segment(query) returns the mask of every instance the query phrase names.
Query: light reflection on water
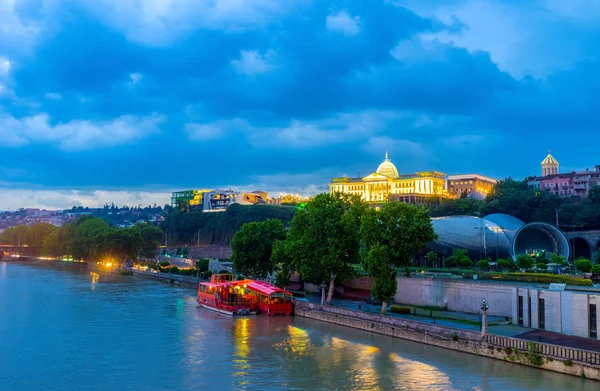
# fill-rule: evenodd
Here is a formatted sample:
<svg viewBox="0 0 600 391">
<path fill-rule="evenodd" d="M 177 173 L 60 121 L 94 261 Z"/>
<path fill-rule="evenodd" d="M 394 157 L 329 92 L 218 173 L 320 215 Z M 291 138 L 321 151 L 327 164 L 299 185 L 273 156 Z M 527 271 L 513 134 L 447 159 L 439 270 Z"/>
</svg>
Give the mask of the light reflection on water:
<svg viewBox="0 0 600 391">
<path fill-rule="evenodd" d="M 181 288 L 126 276 L 105 275 L 62 264 L 3 264 L 0 269 L 0 390 L 358 390 L 546 390 L 598 390 L 598 383 L 591 381 L 431 347 L 302 318 L 286 317 L 230 317 L 197 307 L 193 292 Z"/>
</svg>

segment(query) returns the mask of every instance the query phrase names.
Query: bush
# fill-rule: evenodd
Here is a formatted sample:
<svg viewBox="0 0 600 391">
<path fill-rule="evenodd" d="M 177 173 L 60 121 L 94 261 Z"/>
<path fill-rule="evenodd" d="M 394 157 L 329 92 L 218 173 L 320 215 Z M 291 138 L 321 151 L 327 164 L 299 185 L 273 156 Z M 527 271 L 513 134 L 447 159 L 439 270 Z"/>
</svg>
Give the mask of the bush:
<svg viewBox="0 0 600 391">
<path fill-rule="evenodd" d="M 168 261 L 162 261 L 158 264 L 162 267 L 166 267 L 170 265 L 170 262 Z"/>
<path fill-rule="evenodd" d="M 521 254 L 519 255 L 518 255 L 516 263 L 518 268 L 523 269 L 527 269 L 531 268 L 534 263 L 533 258 L 530 256 L 526 254 Z"/>
<path fill-rule="evenodd" d="M 119 272 L 119 276 L 120 275 L 132 276 L 133 274 L 133 272 L 129 270 L 120 270 Z"/>
<path fill-rule="evenodd" d="M 509 270 L 512 263 L 513 264 L 515 263 L 511 261 L 513 260 L 503 259 L 499 259 L 497 262 L 497 267 L 503 270 Z"/>
<path fill-rule="evenodd" d="M 481 273 L 478 278 L 485 280 L 496 280 L 518 282 L 523 282 L 547 284 L 552 283 L 564 283 L 568 285 L 583 286 L 593 286 L 592 281 L 589 279 L 577 278 L 565 275 L 559 275 L 539 273 L 510 273 L 506 274 L 490 273 Z"/>
<path fill-rule="evenodd" d="M 171 266 L 170 271 L 171 274 L 179 274 L 180 269 L 176 266 Z"/>
<path fill-rule="evenodd" d="M 213 273 L 211 272 L 213 271 L 206 271 L 201 274 L 202 278 L 205 278 L 210 279 Z"/>
<path fill-rule="evenodd" d="M 448 258 L 446 258 L 443 263 L 445 268 L 454 268 L 458 266 L 458 265 L 457 261 L 454 258 L 450 257 Z"/>
<path fill-rule="evenodd" d="M 490 266 L 489 262 L 486 260 L 480 260 L 479 262 L 478 260 L 477 266 L 480 270 L 484 271 L 488 271 Z"/>
<path fill-rule="evenodd" d="M 540 262 L 535 265 L 538 270 L 547 270 L 548 266 L 546 263 Z"/>
<path fill-rule="evenodd" d="M 574 261 L 574 265 L 576 269 L 577 270 L 584 273 L 589 273 L 592 269 L 592 264 L 589 260 L 585 259 L 578 259 Z"/>
<path fill-rule="evenodd" d="M 596 264 L 592 267 L 591 271 L 594 276 L 599 276 L 600 274 L 600 264 Z"/>
<path fill-rule="evenodd" d="M 196 261 L 196 268 L 200 270 L 200 272 L 203 272 L 208 271 L 209 263 L 209 259 L 204 258 Z"/>
<path fill-rule="evenodd" d="M 394 313 L 403 314 L 411 314 L 411 308 L 409 307 L 394 305 L 393 304 L 390 308 L 390 312 Z"/>
</svg>

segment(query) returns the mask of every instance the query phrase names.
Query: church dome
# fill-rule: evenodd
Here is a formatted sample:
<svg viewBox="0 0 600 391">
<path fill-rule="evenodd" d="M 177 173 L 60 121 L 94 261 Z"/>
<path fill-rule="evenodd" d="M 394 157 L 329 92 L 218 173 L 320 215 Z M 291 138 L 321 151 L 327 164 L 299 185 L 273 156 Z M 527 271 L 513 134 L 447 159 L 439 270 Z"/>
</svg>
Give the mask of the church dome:
<svg viewBox="0 0 600 391">
<path fill-rule="evenodd" d="M 391 161 L 388 157 L 388 155 L 386 151 L 386 156 L 384 161 L 381 163 L 377 169 L 376 173 L 383 175 L 389 178 L 395 179 L 399 177 L 398 171 L 396 167 Z"/>
<path fill-rule="evenodd" d="M 549 152 L 547 156 L 542 162 L 541 164 L 544 165 L 556 165 L 560 164 L 558 162 Z"/>
</svg>

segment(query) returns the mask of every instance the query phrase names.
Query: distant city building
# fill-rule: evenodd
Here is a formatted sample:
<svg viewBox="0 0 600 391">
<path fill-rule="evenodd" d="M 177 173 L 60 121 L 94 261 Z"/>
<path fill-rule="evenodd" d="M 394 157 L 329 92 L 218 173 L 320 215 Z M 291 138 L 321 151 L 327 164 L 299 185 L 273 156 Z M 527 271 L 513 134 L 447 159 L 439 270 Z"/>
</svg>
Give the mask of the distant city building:
<svg viewBox="0 0 600 391">
<path fill-rule="evenodd" d="M 194 209 L 198 209 L 204 212 L 210 212 L 223 211 L 231 204 L 236 203 L 244 205 L 257 204 L 266 204 L 267 192 L 260 191 L 246 192 L 229 189 L 227 190 L 191 190 L 172 192 L 171 205 L 175 207 L 182 202 Z"/>
<path fill-rule="evenodd" d="M 574 171 L 567 173 L 559 173 L 559 162 L 549 153 L 545 159 L 541 162 L 542 170 L 542 177 L 533 177 L 528 180 L 528 185 L 533 188 L 548 191 L 562 197 L 569 197 L 576 196 L 584 198 L 588 196 L 589 190 L 594 187 L 600 185 L 600 165 L 595 166 L 592 171 L 588 169 L 578 172 Z"/>
<path fill-rule="evenodd" d="M 308 198 L 304 198 L 299 195 L 285 194 L 279 194 L 279 196 L 278 197 L 268 198 L 267 201 L 268 204 L 276 205 L 287 204 L 298 204 L 306 201 L 307 199 Z"/>
<path fill-rule="evenodd" d="M 388 157 L 387 151 L 385 158 L 375 172 L 365 177 L 343 177 L 333 178 L 329 185 L 330 193 L 338 192 L 358 195 L 365 201 L 371 204 L 385 203 L 389 200 L 395 200 L 415 204 L 421 204 L 427 197 L 434 196 L 444 197 L 449 196 L 445 188 L 446 175 L 440 172 L 433 171 L 404 175 L 400 175 L 397 169 Z"/>
<path fill-rule="evenodd" d="M 450 195 L 458 197 L 469 197 L 479 199 L 484 199 L 491 190 L 498 180 L 476 174 L 466 174 L 462 175 L 451 175 L 447 177 L 448 191 Z"/>
</svg>

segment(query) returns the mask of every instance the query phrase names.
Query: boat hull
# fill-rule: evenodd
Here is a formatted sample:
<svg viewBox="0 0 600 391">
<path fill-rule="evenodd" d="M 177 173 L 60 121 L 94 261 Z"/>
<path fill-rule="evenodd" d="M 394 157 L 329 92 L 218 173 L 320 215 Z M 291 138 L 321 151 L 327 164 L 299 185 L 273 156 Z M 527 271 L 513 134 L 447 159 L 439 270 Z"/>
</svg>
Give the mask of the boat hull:
<svg viewBox="0 0 600 391">
<path fill-rule="evenodd" d="M 199 303 L 200 306 L 207 309 L 217 312 L 232 316 L 257 315 L 257 311 L 251 311 L 247 309 L 241 309 L 235 310 L 218 308 L 213 306 L 202 303 Z"/>
</svg>

